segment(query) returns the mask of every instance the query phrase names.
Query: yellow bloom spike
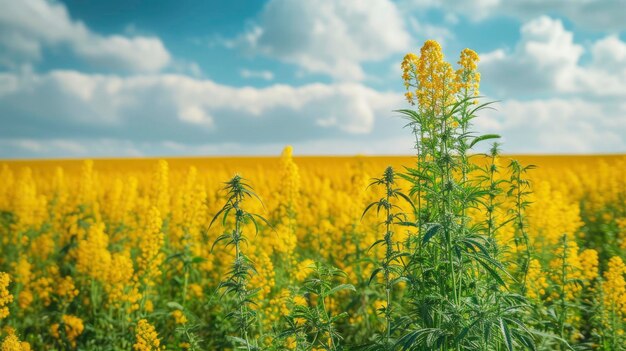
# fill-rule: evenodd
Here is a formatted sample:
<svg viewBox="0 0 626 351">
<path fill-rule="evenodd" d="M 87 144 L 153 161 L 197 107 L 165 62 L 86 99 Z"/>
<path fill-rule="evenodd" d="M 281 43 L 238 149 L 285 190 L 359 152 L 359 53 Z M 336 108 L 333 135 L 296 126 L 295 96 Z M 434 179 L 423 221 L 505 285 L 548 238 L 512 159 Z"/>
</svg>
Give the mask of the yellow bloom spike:
<svg viewBox="0 0 626 351">
<path fill-rule="evenodd" d="M 437 116 L 442 114 L 456 99 L 455 95 L 458 90 L 459 86 L 456 80 L 456 74 L 451 65 L 444 60 L 444 56 L 440 44 L 434 40 L 427 40 L 421 48 L 419 57 L 411 53 L 406 55 L 401 65 L 403 72 L 402 77 L 406 88 L 415 87 L 415 92 L 409 91 L 405 94 L 407 101 L 412 104 L 416 100 L 421 110 L 431 112 Z"/>
<path fill-rule="evenodd" d="M 138 322 L 135 334 L 136 334 L 136 341 L 132 348 L 136 351 L 154 351 L 161 350 L 160 339 L 158 338 L 158 334 L 153 326 L 145 319 L 142 319 Z"/>
<path fill-rule="evenodd" d="M 13 295 L 9 292 L 8 288 L 11 281 L 9 274 L 4 272 L 0 272 L 0 320 L 1 320 L 9 316 L 9 310 L 7 306 L 9 304 L 13 301 Z"/>
</svg>

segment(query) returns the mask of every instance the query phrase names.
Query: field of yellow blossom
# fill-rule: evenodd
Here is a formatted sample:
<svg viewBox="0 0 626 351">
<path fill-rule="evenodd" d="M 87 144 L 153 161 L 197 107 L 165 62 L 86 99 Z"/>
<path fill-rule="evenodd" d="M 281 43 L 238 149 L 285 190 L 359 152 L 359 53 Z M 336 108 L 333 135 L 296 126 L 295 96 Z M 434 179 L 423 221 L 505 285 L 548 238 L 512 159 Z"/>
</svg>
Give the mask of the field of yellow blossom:
<svg viewBox="0 0 626 351">
<path fill-rule="evenodd" d="M 487 104 L 478 104 L 478 56 L 469 49 L 462 50 L 457 71 L 444 61 L 439 44 L 427 40 L 419 55 L 407 54 L 402 64 L 408 101 L 415 109 L 400 110 L 416 138 L 414 157 L 294 157 L 292 147 L 285 147 L 280 157 L 0 161 L 0 350 L 320 350 L 623 350 L 626 343 L 626 176 L 626 155 L 582 156 L 506 156 L 494 142 L 486 153 L 475 152 L 474 145 L 499 138 L 472 132 L 471 122 Z"/>
<path fill-rule="evenodd" d="M 220 349 L 231 326 L 215 291 L 226 270 L 231 250 L 211 249 L 222 228 L 208 225 L 224 201 L 223 181 L 237 171 L 250 181 L 265 204 L 249 203 L 273 225 L 250 237 L 247 249 L 259 272 L 249 280 L 252 287 L 260 289 L 256 296 L 259 333 L 269 336 L 281 317 L 289 314 L 289 299 L 295 297 L 293 286 L 308 279 L 313 260 L 331 263 L 347 273 L 345 280 L 353 283 L 357 291 L 326 302 L 333 313 L 348 312 L 348 318 L 338 326 L 346 339 L 356 343 L 367 339 L 369 330 L 380 328 L 378 308 L 381 302 L 367 285 L 373 264 L 368 259 L 368 248 L 377 240 L 374 219 L 361 216 L 366 205 L 378 195 L 366 188 L 373 177 L 388 165 L 399 166 L 413 162 L 410 157 L 311 157 L 293 158 L 288 147 L 281 158 L 230 158 L 4 162 L 1 169 L 0 197 L 2 242 L 0 312 L 3 329 L 3 346 L 23 340 L 36 350 L 93 349 L 156 349 L 160 344 L 172 349 L 191 348 L 192 343 L 204 345 L 201 349 Z M 626 247 L 625 178 L 626 156 L 517 156 L 520 161 L 539 166 L 530 175 L 534 192 L 527 213 L 534 257 L 528 270 L 526 295 L 531 300 L 538 328 L 561 290 L 565 288 L 567 305 L 573 304 L 566 318 L 571 342 L 589 343 L 610 333 L 623 334 L 626 314 L 626 292 L 623 257 Z M 566 283 L 560 275 L 562 235 L 568 237 Z M 512 246 L 511 230 L 502 230 L 502 244 Z M 287 202 L 294 213 L 293 220 L 284 221 Z"/>
</svg>

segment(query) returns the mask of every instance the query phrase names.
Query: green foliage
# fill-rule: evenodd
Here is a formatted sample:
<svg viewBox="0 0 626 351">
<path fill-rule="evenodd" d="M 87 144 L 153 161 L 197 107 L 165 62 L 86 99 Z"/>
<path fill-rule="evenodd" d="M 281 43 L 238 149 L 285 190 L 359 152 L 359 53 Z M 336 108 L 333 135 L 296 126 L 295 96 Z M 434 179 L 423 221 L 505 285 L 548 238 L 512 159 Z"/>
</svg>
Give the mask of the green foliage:
<svg viewBox="0 0 626 351">
<path fill-rule="evenodd" d="M 252 222 L 258 234 L 259 221 L 268 223 L 262 216 L 245 211 L 241 206 L 246 197 L 260 199 L 251 188 L 239 175 L 235 175 L 231 180 L 226 183 L 227 198 L 226 203 L 211 221 L 211 225 L 222 215 L 222 225 L 225 225 L 231 213 L 234 217 L 234 229 L 218 237 L 214 243 L 213 248 L 222 241 L 225 247 L 233 246 L 235 250 L 235 256 L 231 268 L 224 280 L 219 283 L 218 290 L 222 290 L 222 295 L 228 295 L 234 299 L 234 309 L 225 317 L 234 319 L 239 333 L 239 337 L 230 336 L 230 340 L 236 345 L 249 351 L 258 348 L 258 343 L 249 339 L 250 329 L 256 318 L 256 312 L 249 307 L 254 303 L 254 296 L 259 289 L 249 289 L 248 283 L 255 270 L 253 262 L 245 255 L 241 245 L 247 243 L 247 238 L 243 230 L 244 226 L 248 221 Z"/>
</svg>

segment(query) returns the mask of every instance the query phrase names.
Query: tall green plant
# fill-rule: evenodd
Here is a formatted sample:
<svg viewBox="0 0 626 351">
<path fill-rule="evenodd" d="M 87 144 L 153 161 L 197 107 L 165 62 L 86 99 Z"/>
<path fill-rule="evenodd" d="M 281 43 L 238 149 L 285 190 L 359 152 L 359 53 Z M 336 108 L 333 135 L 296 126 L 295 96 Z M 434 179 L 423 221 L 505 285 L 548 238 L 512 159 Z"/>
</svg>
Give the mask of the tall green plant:
<svg viewBox="0 0 626 351">
<path fill-rule="evenodd" d="M 220 282 L 218 289 L 222 289 L 224 294 L 230 295 L 234 299 L 235 309 L 226 317 L 234 317 L 240 337 L 231 337 L 232 341 L 248 350 L 258 349 L 257 343 L 250 340 L 250 330 L 256 318 L 256 312 L 249 307 L 254 303 L 253 298 L 260 288 L 250 289 L 248 285 L 251 275 L 255 273 L 254 264 L 244 253 L 243 246 L 248 241 L 243 229 L 246 223 L 251 222 L 258 233 L 259 227 L 259 221 L 269 224 L 261 215 L 248 212 L 240 206 L 246 198 L 254 198 L 261 201 L 248 184 L 239 175 L 235 175 L 231 180 L 226 183 L 227 199 L 225 204 L 212 219 L 210 226 L 221 216 L 224 227 L 229 217 L 234 217 L 234 228 L 230 231 L 219 236 L 214 243 L 212 249 L 220 242 L 225 242 L 224 247 L 234 247 L 235 255 L 231 268 L 224 280 Z"/>
<path fill-rule="evenodd" d="M 471 129 L 471 122 L 481 110 L 489 107 L 491 103 L 477 104 L 478 75 L 476 71 L 477 54 L 468 49 L 462 51 L 459 69 L 455 71 L 443 58 L 440 45 L 433 41 L 426 41 L 419 56 L 408 54 L 403 62 L 404 76 L 408 90 L 407 97 L 418 108 L 398 111 L 408 120 L 416 138 L 418 164 L 413 168 L 409 168 L 403 176 L 412 186 L 410 194 L 418 205 L 417 234 L 412 245 L 412 259 L 406 273 L 410 286 L 409 298 L 412 306 L 402 335 L 396 343 L 400 348 L 415 350 L 462 350 L 513 349 L 518 346 L 533 348 L 532 336 L 521 321 L 522 311 L 527 305 L 523 297 L 507 291 L 506 281 L 512 280 L 500 258 L 496 255 L 498 248 L 494 235 L 498 227 L 493 213 L 497 196 L 504 193 L 504 183 L 496 180 L 491 168 L 487 168 L 491 178 L 488 182 L 471 174 L 475 169 L 472 152 L 481 141 L 499 138 L 494 134 L 476 135 Z M 486 208 L 490 209 L 485 223 L 469 216 L 473 212 L 481 212 Z M 493 154 L 497 157 L 497 147 Z"/>
<path fill-rule="evenodd" d="M 370 209 L 376 208 L 378 214 L 383 210 L 384 216 L 384 220 L 379 224 L 384 225 L 385 231 L 383 237 L 375 242 L 369 249 L 379 246 L 383 246 L 384 250 L 384 255 L 379 263 L 377 268 L 373 271 L 369 280 L 370 284 L 379 274 L 383 275 L 381 284 L 384 290 L 385 306 L 381 309 L 385 319 L 385 328 L 381 338 L 377 344 L 377 348 L 385 350 L 392 349 L 393 344 L 392 335 L 392 326 L 394 307 L 392 304 L 392 291 L 395 285 L 406 280 L 404 273 L 405 264 L 400 260 L 410 254 L 401 249 L 401 244 L 394 239 L 394 234 L 393 227 L 398 224 L 408 223 L 406 214 L 402 212 L 400 207 L 393 203 L 397 200 L 404 200 L 413 207 L 413 203 L 409 197 L 403 193 L 396 185 L 396 177 L 392 167 L 388 167 L 385 171 L 382 178 L 378 178 L 374 179 L 370 186 L 377 185 L 382 185 L 385 189 L 384 197 L 378 201 L 370 203 L 363 212 L 364 217 Z"/>
</svg>

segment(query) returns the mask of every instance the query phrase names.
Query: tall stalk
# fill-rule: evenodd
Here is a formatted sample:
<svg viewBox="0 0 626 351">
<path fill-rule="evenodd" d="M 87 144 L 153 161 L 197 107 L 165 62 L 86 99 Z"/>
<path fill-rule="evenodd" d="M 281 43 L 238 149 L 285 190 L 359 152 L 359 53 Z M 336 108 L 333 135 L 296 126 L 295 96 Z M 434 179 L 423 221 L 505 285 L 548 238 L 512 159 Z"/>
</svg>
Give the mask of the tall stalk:
<svg viewBox="0 0 626 351">
<path fill-rule="evenodd" d="M 510 351 L 514 345 L 529 345 L 532 341 L 519 318 L 523 303 L 507 292 L 495 293 L 506 284 L 500 274 L 508 274 L 498 256 L 494 235 L 497 229 L 494 210 L 498 203 L 495 197 L 502 193 L 502 181 L 497 179 L 494 171 L 483 181 L 470 178 L 469 173 L 475 167 L 468 156 L 476 145 L 482 141 L 500 137 L 493 134 L 477 135 L 472 132 L 470 122 L 478 111 L 488 107 L 490 103 L 478 104 L 476 99 L 479 76 L 476 72 L 477 55 L 469 49 L 463 51 L 456 72 L 443 58 L 440 45 L 433 41 L 426 41 L 419 55 L 407 54 L 402 64 L 409 103 L 418 105 L 416 109 L 398 110 L 408 121 L 415 134 L 418 164 L 400 176 L 411 184 L 410 194 L 418 204 L 418 220 L 413 225 L 418 227 L 419 246 L 410 253 L 412 258 L 407 277 L 411 285 L 409 289 L 412 309 L 409 323 L 396 344 L 404 349 L 429 350 L 452 350 L 471 349 L 479 345 L 503 345 Z M 484 205 L 490 209 L 485 225 L 480 225 L 467 214 L 481 211 Z"/>
<path fill-rule="evenodd" d="M 364 211 L 363 216 L 371 209 L 376 207 L 378 214 L 382 208 L 384 210 L 385 218 L 381 223 L 385 226 L 385 233 L 382 239 L 377 240 L 370 249 L 379 245 L 384 245 L 385 254 L 379 264 L 379 267 L 374 270 L 370 278 L 370 283 L 375 279 L 378 274 L 382 272 L 385 302 L 384 314 L 385 318 L 385 327 L 382 344 L 385 350 L 391 349 L 392 314 L 393 310 L 391 297 L 393 286 L 404 280 L 403 273 L 404 265 L 400 263 L 401 258 L 409 254 L 398 250 L 399 245 L 393 238 L 394 233 L 392 228 L 396 224 L 403 224 L 407 223 L 407 216 L 398 210 L 400 207 L 393 202 L 398 199 L 402 199 L 414 208 L 413 204 L 409 197 L 395 187 L 395 174 L 392 167 L 388 167 L 385 171 L 382 178 L 377 178 L 369 185 L 383 185 L 385 189 L 384 197 L 379 200 L 368 205 Z M 394 209 L 398 211 L 394 213 Z"/>
<path fill-rule="evenodd" d="M 253 264 L 242 250 L 242 244 L 247 242 L 247 238 L 244 234 L 243 227 L 248 221 L 253 224 L 257 233 L 259 229 L 258 220 L 268 224 L 264 218 L 257 214 L 247 212 L 240 206 L 246 198 L 253 197 L 260 201 L 258 197 L 239 175 L 235 175 L 231 180 L 226 183 L 227 197 L 226 203 L 212 219 L 210 226 L 222 215 L 222 225 L 226 225 L 230 213 L 234 213 L 234 231 L 219 236 L 214 243 L 212 249 L 220 242 L 225 241 L 224 247 L 233 246 L 235 250 L 235 255 L 231 270 L 226 278 L 219 284 L 218 289 L 225 289 L 224 293 L 233 296 L 235 303 L 235 310 L 232 314 L 235 318 L 240 339 L 233 338 L 234 343 L 244 344 L 248 351 L 256 347 L 256 342 L 252 344 L 249 337 L 249 331 L 256 318 L 254 311 L 250 309 L 249 305 L 254 303 L 252 299 L 258 289 L 248 289 L 248 282 L 255 271 Z"/>
<path fill-rule="evenodd" d="M 521 271 L 522 275 L 521 290 L 522 295 L 526 295 L 528 268 L 532 255 L 532 249 L 527 231 L 527 223 L 525 213 L 527 206 L 531 203 L 526 199 L 530 192 L 530 181 L 524 177 L 528 171 L 534 169 L 535 165 L 522 166 L 518 161 L 512 160 L 509 165 L 510 175 L 510 188 L 507 195 L 514 197 L 514 206 L 511 211 L 515 226 L 515 231 L 516 235 L 515 239 L 516 245 L 521 240 L 524 246 L 524 257 Z"/>
</svg>

